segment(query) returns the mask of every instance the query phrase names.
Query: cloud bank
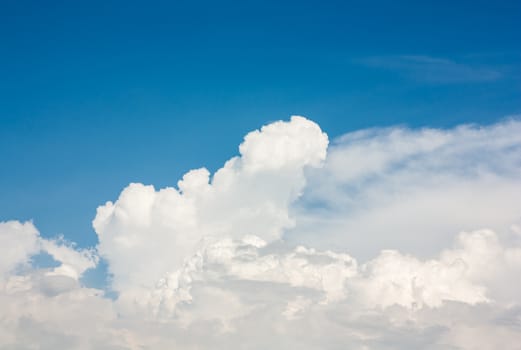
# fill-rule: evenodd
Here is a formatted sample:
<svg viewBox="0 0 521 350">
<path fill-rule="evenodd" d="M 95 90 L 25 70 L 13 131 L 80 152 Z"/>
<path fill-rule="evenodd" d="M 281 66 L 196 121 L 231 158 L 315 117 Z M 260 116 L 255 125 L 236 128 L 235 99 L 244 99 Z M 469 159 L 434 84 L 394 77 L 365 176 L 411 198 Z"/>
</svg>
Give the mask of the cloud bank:
<svg viewBox="0 0 521 350">
<path fill-rule="evenodd" d="M 464 125 L 448 130 L 395 128 L 364 130 L 347 134 L 330 142 L 317 124 L 303 117 L 292 117 L 290 121 L 274 122 L 246 135 L 237 155 L 213 174 L 204 168 L 188 171 L 176 186 L 157 190 L 153 186 L 134 183 L 124 189 L 117 200 L 100 206 L 92 223 L 100 241 L 94 249 L 80 249 L 64 239 L 44 240 L 31 222 L 0 222 L 0 349 L 268 349 L 419 349 L 516 349 L 521 339 L 521 283 L 515 278 L 521 274 L 521 123 L 513 119 L 485 127 Z M 81 282 L 84 272 L 96 266 L 101 258 L 107 262 L 110 284 L 109 290 L 94 289 Z M 43 256 L 53 261 L 43 268 L 34 262 Z"/>
</svg>

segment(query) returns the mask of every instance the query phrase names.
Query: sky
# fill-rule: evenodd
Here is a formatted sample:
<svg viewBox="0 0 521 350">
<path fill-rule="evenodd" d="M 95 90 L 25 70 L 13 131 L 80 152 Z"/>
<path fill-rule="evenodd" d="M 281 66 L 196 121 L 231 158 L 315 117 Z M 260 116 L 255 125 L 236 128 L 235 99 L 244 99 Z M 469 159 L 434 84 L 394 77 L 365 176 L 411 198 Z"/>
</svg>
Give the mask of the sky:
<svg viewBox="0 0 521 350">
<path fill-rule="evenodd" d="M 489 124 L 503 117 L 520 113 L 520 66 L 519 1 L 439 3 L 393 2 L 291 2 L 249 1 L 238 3 L 172 1 L 146 3 L 109 1 L 97 2 L 49 2 L 3 1 L 0 24 L 1 45 L 0 60 L 0 157 L 16 169 L 0 173 L 0 219 L 35 219 L 44 235 L 66 234 L 83 246 L 97 243 L 90 224 L 96 206 L 116 197 L 120 189 L 133 180 L 163 187 L 172 184 L 188 169 L 205 165 L 214 170 L 234 153 L 244 134 L 268 122 L 298 114 L 314 119 L 332 137 L 361 128 L 396 125 L 448 127 L 463 123 Z"/>
<path fill-rule="evenodd" d="M 6 310 L 0 320 L 0 349 L 51 348 L 98 349 L 178 348 L 182 349 L 290 347 L 300 349 L 468 349 L 513 348 L 521 341 L 521 285 L 510 281 L 521 272 L 521 121 L 521 3 L 517 1 L 410 2 L 406 1 L 244 1 L 240 2 L 174 1 L 5 1 L 0 2 L 0 250 L 0 309 Z M 307 336 L 299 340 L 298 330 L 306 330 Z"/>
</svg>

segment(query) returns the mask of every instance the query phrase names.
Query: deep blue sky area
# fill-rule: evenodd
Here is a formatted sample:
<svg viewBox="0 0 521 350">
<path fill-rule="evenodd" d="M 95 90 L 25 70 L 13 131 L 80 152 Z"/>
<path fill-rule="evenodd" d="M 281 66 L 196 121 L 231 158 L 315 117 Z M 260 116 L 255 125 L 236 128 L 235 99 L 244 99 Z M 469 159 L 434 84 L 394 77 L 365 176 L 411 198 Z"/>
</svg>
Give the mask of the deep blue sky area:
<svg viewBox="0 0 521 350">
<path fill-rule="evenodd" d="M 83 247 L 97 244 L 91 225 L 97 205 L 116 199 L 121 189 L 130 182 L 141 182 L 159 187 L 174 185 L 185 171 L 204 165 L 213 171 L 234 154 L 245 133 L 268 122 L 299 114 L 315 120 L 332 137 L 360 128 L 395 125 L 448 127 L 461 123 L 489 124 L 521 112 L 521 1 L 141 1 L 42 1 L 0 0 L 0 220 L 32 220 L 45 237 L 63 234 Z"/>
</svg>

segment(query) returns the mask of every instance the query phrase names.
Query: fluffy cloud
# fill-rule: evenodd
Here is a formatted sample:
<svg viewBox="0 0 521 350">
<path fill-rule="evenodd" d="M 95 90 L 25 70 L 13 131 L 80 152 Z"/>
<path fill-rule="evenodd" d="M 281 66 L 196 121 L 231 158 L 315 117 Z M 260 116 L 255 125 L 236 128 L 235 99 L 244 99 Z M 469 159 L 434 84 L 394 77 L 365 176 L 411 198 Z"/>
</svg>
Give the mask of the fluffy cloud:
<svg viewBox="0 0 521 350">
<path fill-rule="evenodd" d="M 337 139 L 329 149 L 326 165 L 318 171 L 310 172 L 306 192 L 296 207 L 297 225 L 288 235 L 286 239 L 320 248 L 333 247 L 351 252 L 358 258 L 366 260 L 376 255 L 382 249 L 397 249 L 427 258 L 449 246 L 458 232 L 489 228 L 501 234 L 508 231 L 511 224 L 519 222 L 521 215 L 519 203 L 521 188 L 519 177 L 521 170 L 521 123 L 513 119 L 487 127 L 465 125 L 448 130 L 428 129 L 413 130 L 402 128 L 373 129 L 354 132 Z"/>
<path fill-rule="evenodd" d="M 51 240 L 41 238 L 32 223 L 9 222 L 0 224 L 0 242 L 5 252 L 0 258 L 0 349 L 63 348 L 86 349 L 227 349 L 231 348 L 364 349 L 486 349 L 495 348 L 514 349 L 521 341 L 521 285 L 515 278 L 521 274 L 520 200 L 521 196 L 521 122 L 508 121 L 487 127 L 463 126 L 448 130 L 394 128 L 354 132 L 337 139 L 328 147 L 328 138 L 315 123 L 299 116 L 287 122 L 274 122 L 246 135 L 237 155 L 212 175 L 205 168 L 188 171 L 175 187 L 157 190 L 152 186 L 131 183 L 116 200 L 99 207 L 93 225 L 100 241 L 96 249 L 80 249 L 60 238 Z M 104 292 L 84 285 L 81 278 L 85 271 L 95 267 L 100 257 L 107 262 L 113 299 Z M 41 254 L 50 256 L 55 264 L 38 268 L 30 259 Z"/>
<path fill-rule="evenodd" d="M 33 224 L 29 222 L 24 223 L 11 221 L 0 223 L 0 241 L 2 245 L 2 263 L 0 271 L 0 349 L 28 349 L 39 348 L 46 349 L 67 347 L 82 349 L 92 348 L 85 337 L 84 330 L 95 333 L 97 329 L 95 325 L 111 312 L 111 301 L 101 298 L 102 291 L 81 287 L 78 280 L 86 270 L 96 266 L 98 258 L 94 250 L 77 249 L 74 245 L 61 238 L 53 240 L 43 239 Z M 47 254 L 54 262 L 55 267 L 37 268 L 31 266 L 31 259 Z"/>
<path fill-rule="evenodd" d="M 0 246 L 4 247 L 0 256 L 0 277 L 4 277 L 18 267 L 27 264 L 31 255 L 35 254 L 38 250 L 37 238 L 38 232 L 32 223 L 22 223 L 14 221 L 0 223 Z"/>
<path fill-rule="evenodd" d="M 211 177 L 205 168 L 189 171 L 178 184 L 178 188 L 167 188 L 157 191 L 151 186 L 132 184 L 124 190 L 115 203 L 110 202 L 99 208 L 93 224 L 99 238 L 99 252 L 109 263 L 110 272 L 114 275 L 113 286 L 119 293 L 125 293 L 129 287 L 141 286 L 148 290 L 166 273 L 178 271 L 185 259 L 195 252 L 203 237 L 232 237 L 239 238 L 245 235 L 253 235 L 268 241 L 280 239 L 283 230 L 295 225 L 288 213 L 289 205 L 298 198 L 305 185 L 304 168 L 318 166 L 325 159 L 328 139 L 316 124 L 302 117 L 293 117 L 290 122 L 276 122 L 248 134 L 239 148 L 241 156 L 231 159 Z"/>
</svg>

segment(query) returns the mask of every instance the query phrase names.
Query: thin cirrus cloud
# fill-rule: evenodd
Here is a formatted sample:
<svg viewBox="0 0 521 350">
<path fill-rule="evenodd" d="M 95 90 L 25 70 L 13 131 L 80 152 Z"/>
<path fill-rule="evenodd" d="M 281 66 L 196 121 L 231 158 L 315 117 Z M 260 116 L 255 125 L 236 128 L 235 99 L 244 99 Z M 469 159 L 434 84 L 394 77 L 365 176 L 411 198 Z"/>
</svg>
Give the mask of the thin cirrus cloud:
<svg viewBox="0 0 521 350">
<path fill-rule="evenodd" d="M 458 62 L 450 59 L 421 55 L 396 55 L 394 56 L 384 56 L 368 57 L 358 62 L 364 66 L 392 71 L 399 73 L 410 79 L 423 82 L 437 84 L 448 84 L 486 82 L 495 81 L 504 78 L 504 72 L 496 67 L 488 65 L 464 62 Z"/>
<path fill-rule="evenodd" d="M 6 252 L 0 259 L 0 349 L 50 348 L 99 349 L 262 349 L 269 348 L 326 349 L 448 349 L 514 349 L 521 341 L 521 285 L 516 278 L 521 271 L 521 209 L 515 198 L 520 198 L 521 122 L 512 119 L 487 127 L 463 126 L 448 130 L 394 128 L 353 132 L 331 142 L 317 124 L 303 117 L 292 117 L 290 121 L 273 123 L 247 134 L 236 155 L 212 175 L 205 168 L 188 171 L 176 186 L 157 190 L 152 186 L 131 183 L 115 201 L 99 206 L 93 225 L 100 241 L 96 249 L 79 249 L 62 238 L 53 240 L 42 239 L 33 223 L 8 222 L 0 223 L 0 241 Z M 114 299 L 106 297 L 106 291 L 83 285 L 80 277 L 101 259 L 107 262 Z M 57 263 L 52 267 L 35 267 L 30 258 L 42 253 L 49 254 Z M 364 239 L 372 249 L 364 253 Z"/>
</svg>

